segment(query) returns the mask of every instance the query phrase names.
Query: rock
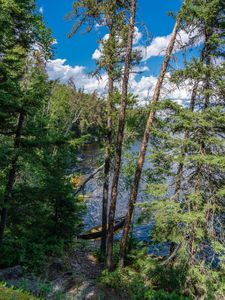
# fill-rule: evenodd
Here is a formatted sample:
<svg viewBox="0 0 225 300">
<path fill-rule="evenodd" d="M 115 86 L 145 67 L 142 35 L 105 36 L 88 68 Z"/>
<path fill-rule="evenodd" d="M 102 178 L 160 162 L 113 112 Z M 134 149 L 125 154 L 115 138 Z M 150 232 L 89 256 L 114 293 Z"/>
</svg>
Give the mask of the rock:
<svg viewBox="0 0 225 300">
<path fill-rule="evenodd" d="M 59 272 L 64 270 L 64 264 L 63 260 L 59 258 L 55 258 L 52 263 L 50 267 L 54 272 Z"/>
<path fill-rule="evenodd" d="M 0 280 L 8 280 L 17 279 L 23 276 L 23 270 L 21 266 L 19 265 L 17 266 L 8 268 L 0 270 Z"/>
<path fill-rule="evenodd" d="M 49 263 L 47 270 L 47 276 L 50 281 L 53 281 L 62 275 L 65 271 L 65 265 L 63 260 L 59 258 L 54 258 L 50 260 Z"/>
</svg>

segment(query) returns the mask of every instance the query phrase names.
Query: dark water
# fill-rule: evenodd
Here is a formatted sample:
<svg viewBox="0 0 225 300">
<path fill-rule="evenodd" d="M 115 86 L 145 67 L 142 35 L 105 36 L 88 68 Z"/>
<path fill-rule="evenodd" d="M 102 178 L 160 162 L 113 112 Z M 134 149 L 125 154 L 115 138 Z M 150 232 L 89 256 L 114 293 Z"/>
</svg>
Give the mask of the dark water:
<svg viewBox="0 0 225 300">
<path fill-rule="evenodd" d="M 88 230 L 97 225 L 101 225 L 102 205 L 102 181 L 101 174 L 98 174 L 97 176 L 88 182 L 84 189 L 83 193 L 87 207 L 87 212 L 84 218 L 84 230 Z M 104 155 L 97 144 L 87 144 L 83 149 L 78 159 L 79 161 L 77 167 L 79 172 L 87 177 L 95 171 L 98 167 L 103 159 Z M 124 179 L 122 174 L 117 201 L 116 218 L 119 218 L 125 216 L 127 208 L 128 199 L 129 195 L 129 189 L 126 188 L 126 178 Z M 152 223 L 144 224 L 137 224 L 134 222 L 133 234 L 138 240 L 143 241 L 150 242 L 150 234 L 152 227 Z M 138 203 L 149 201 L 152 199 L 144 192 L 145 188 L 145 182 L 141 181 L 139 190 L 138 199 Z M 140 143 L 136 142 L 125 152 L 128 153 L 131 161 L 136 159 L 140 147 Z M 168 247 L 163 247 L 163 248 L 156 246 L 150 248 L 150 252 L 157 255 L 167 255 Z M 135 215 L 134 219 L 136 220 L 140 213 L 140 209 L 136 208 Z M 125 167 L 130 162 L 126 159 L 124 159 L 123 164 Z M 115 235 L 115 239 L 119 239 L 121 235 L 121 231 Z M 146 160 L 145 169 L 149 167 L 149 164 Z"/>
</svg>

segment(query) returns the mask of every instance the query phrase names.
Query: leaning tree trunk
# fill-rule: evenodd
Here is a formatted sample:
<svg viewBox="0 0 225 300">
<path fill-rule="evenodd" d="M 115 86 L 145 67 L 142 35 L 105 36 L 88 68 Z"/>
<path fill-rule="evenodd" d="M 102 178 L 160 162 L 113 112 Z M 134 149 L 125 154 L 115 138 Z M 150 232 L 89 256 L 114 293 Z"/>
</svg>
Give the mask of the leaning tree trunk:
<svg viewBox="0 0 225 300">
<path fill-rule="evenodd" d="M 138 190 L 145 158 L 148 144 L 151 132 L 152 127 L 155 117 L 155 112 L 154 107 L 158 101 L 160 96 L 161 89 L 165 76 L 166 72 L 171 56 L 175 44 L 177 33 L 179 28 L 180 22 L 180 18 L 178 18 L 175 24 L 171 38 L 170 42 L 167 48 L 164 60 L 154 93 L 152 101 L 152 105 L 153 109 L 151 109 L 147 122 L 139 154 L 135 175 L 131 190 L 131 192 L 129 200 L 127 213 L 121 241 L 120 246 L 120 266 L 124 266 L 125 255 L 126 251 L 128 237 L 130 229 L 132 217 L 133 216 L 134 208 L 137 198 Z"/>
<path fill-rule="evenodd" d="M 122 91 L 120 109 L 119 118 L 119 122 L 117 135 L 114 166 L 114 171 L 112 183 L 111 197 L 109 215 L 108 223 L 107 242 L 106 264 L 108 269 L 111 270 L 112 268 L 113 236 L 113 232 L 115 215 L 118 187 L 119 177 L 120 173 L 121 161 L 122 148 L 124 137 L 124 133 L 126 113 L 127 101 L 128 85 L 130 70 L 132 55 L 132 47 L 133 43 L 134 31 L 136 12 L 137 0 L 133 0 L 131 7 L 131 15 L 129 25 L 129 29 L 125 61 L 124 76 L 123 74 Z"/>
<path fill-rule="evenodd" d="M 0 232 L 0 247 L 1 247 L 3 240 L 5 230 L 7 221 L 8 209 L 8 205 L 10 204 L 10 200 L 12 195 L 13 186 L 15 181 L 16 175 L 17 163 L 19 155 L 18 150 L 19 152 L 20 144 L 20 139 L 22 134 L 22 130 L 25 117 L 25 115 L 22 111 L 19 115 L 16 132 L 14 140 L 14 151 L 13 156 L 11 162 L 11 168 L 10 168 L 7 182 L 6 189 L 4 194 L 2 211 L 1 211 Z"/>
</svg>

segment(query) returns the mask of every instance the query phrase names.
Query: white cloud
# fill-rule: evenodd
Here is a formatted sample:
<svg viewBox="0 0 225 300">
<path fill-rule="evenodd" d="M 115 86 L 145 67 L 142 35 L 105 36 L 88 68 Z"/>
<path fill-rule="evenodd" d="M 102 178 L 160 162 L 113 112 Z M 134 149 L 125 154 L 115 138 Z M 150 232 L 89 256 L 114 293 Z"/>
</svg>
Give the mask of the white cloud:
<svg viewBox="0 0 225 300">
<path fill-rule="evenodd" d="M 141 40 L 143 35 L 142 34 L 139 30 L 138 27 L 135 27 L 134 39 L 133 43 L 134 45 L 138 44 Z"/>
<path fill-rule="evenodd" d="M 42 7 L 39 8 L 39 13 L 42 14 L 44 13 L 44 8 Z"/>
<path fill-rule="evenodd" d="M 149 102 L 154 93 L 154 91 L 158 78 L 154 76 L 143 76 L 139 79 L 138 80 L 136 75 L 131 74 L 130 79 L 130 90 L 131 92 L 139 97 L 140 104 L 146 103 L 150 103 Z M 164 99 L 170 99 L 175 101 L 181 104 L 189 99 L 190 99 L 191 84 L 187 82 L 183 85 L 183 87 L 179 89 L 169 81 L 170 74 L 168 73 L 166 76 L 161 92 L 161 98 Z"/>
<path fill-rule="evenodd" d="M 151 43 L 150 45 L 146 47 L 138 45 L 141 40 L 143 36 L 142 34 L 136 26 L 135 29 L 134 41 L 133 43 L 135 47 L 133 48 L 140 51 L 143 58 L 143 62 L 148 60 L 152 57 L 163 56 L 165 55 L 165 52 L 170 41 L 172 33 L 168 35 L 164 36 L 160 36 L 153 38 Z M 186 45 L 191 39 L 197 35 L 197 34 L 196 30 L 190 31 L 190 33 L 189 34 L 183 30 L 180 30 L 177 35 L 177 39 L 175 44 L 174 51 L 175 53 L 181 51 L 182 46 Z M 93 60 L 97 60 L 101 57 L 102 53 L 102 49 L 103 47 L 101 43 L 98 48 L 99 49 L 96 49 L 92 55 Z M 195 41 L 195 45 L 193 46 L 197 46 L 202 43 L 203 39 L 201 37 L 199 40 Z M 107 34 L 103 37 L 103 41 L 105 41 L 109 38 L 109 34 Z"/>
<path fill-rule="evenodd" d="M 149 71 L 149 67 L 146 65 L 141 65 L 139 66 L 138 64 L 136 67 L 135 65 L 132 69 L 131 73 L 140 73 L 144 72 Z"/>
<path fill-rule="evenodd" d="M 102 43 L 100 43 L 98 48 L 96 49 L 92 55 L 92 59 L 97 60 L 99 60 L 101 58 L 102 54 L 103 47 Z M 102 37 L 103 42 L 108 40 L 109 38 L 109 34 L 105 34 L 103 38 Z"/>
<path fill-rule="evenodd" d="M 98 31 L 98 28 L 100 28 L 104 26 L 98 23 L 96 23 L 95 27 Z"/>
<path fill-rule="evenodd" d="M 77 88 L 81 88 L 88 93 L 94 92 L 94 91 L 103 96 L 107 94 L 107 75 L 105 72 L 102 76 L 101 80 L 97 80 L 96 78 L 92 77 L 85 73 L 85 66 L 71 66 L 66 63 L 66 59 L 56 59 L 54 60 L 49 60 L 47 64 L 47 72 L 51 80 L 55 80 L 57 79 L 64 83 L 68 82 L 68 80 L 72 78 Z M 149 102 L 154 92 L 154 89 L 157 81 L 157 77 L 153 76 L 142 76 L 140 79 L 135 73 L 131 73 L 130 78 L 130 83 L 129 87 L 131 92 L 138 96 L 141 103 Z M 180 90 L 172 86 L 167 79 L 164 84 L 162 91 L 162 98 L 169 98 L 181 103 L 186 100 L 190 98 L 190 85 L 187 84 Z M 135 67 L 132 72 L 146 71 L 149 67 L 146 66 L 142 67 Z M 167 74 L 168 79 L 170 74 Z"/>
<path fill-rule="evenodd" d="M 161 36 L 153 38 L 153 39 L 150 45 L 146 47 L 141 46 L 137 46 L 136 49 L 140 51 L 141 51 L 144 62 L 152 57 L 161 56 L 165 55 L 165 52 L 170 41 L 171 37 L 172 34 L 170 34 L 166 36 Z M 180 30 L 177 35 L 177 40 L 174 48 L 174 52 L 178 52 L 181 50 L 181 46 L 184 45 L 188 44 L 188 42 L 198 33 L 194 30 L 189 34 L 184 31 L 185 30 Z M 195 42 L 195 46 L 198 46 L 202 41 L 201 37 L 200 39 Z"/>
<path fill-rule="evenodd" d="M 87 74 L 84 66 L 71 66 L 66 63 L 66 59 L 57 59 L 48 61 L 47 66 L 47 71 L 50 79 L 54 80 L 58 79 L 65 84 L 68 80 L 72 78 L 77 88 L 81 88 L 85 91 L 89 93 L 96 91 L 98 93 L 102 95 L 107 95 L 107 74 L 103 73 L 101 80 L 92 77 Z M 149 102 L 153 95 L 155 86 L 157 81 L 157 77 L 153 76 L 137 75 L 136 73 L 148 71 L 149 69 L 147 65 L 134 67 L 130 75 L 129 87 L 131 92 L 138 96 L 140 100 L 140 103 Z M 135 48 L 141 50 L 143 55 L 143 60 L 146 61 L 150 58 L 156 56 L 163 56 L 171 38 L 171 34 L 166 36 L 156 37 L 153 39 L 151 44 L 147 47 L 138 46 L 138 44 L 142 40 L 142 35 L 136 26 L 135 33 L 134 45 L 137 45 Z M 186 102 L 190 98 L 191 88 L 191 84 L 187 81 L 181 89 L 171 85 L 169 81 L 170 74 L 167 72 L 167 77 L 164 83 L 161 95 L 161 98 L 169 98 L 174 100 L 181 104 Z M 190 34 L 188 34 L 184 31 L 180 30 L 177 36 L 177 40 L 174 51 L 177 52 L 181 50 L 181 45 L 187 44 L 192 37 L 196 35 L 196 31 L 194 31 Z M 102 53 L 102 44 L 100 44 L 98 49 L 96 49 L 92 55 L 92 58 L 96 60 L 100 58 Z M 103 37 L 103 41 L 105 41 L 109 38 L 109 34 L 107 34 Z M 201 37 L 199 41 L 195 41 L 195 46 L 199 45 L 202 41 Z"/>
<path fill-rule="evenodd" d="M 101 58 L 103 47 L 102 43 L 100 43 L 98 48 L 96 49 L 92 55 L 92 59 L 97 60 L 99 60 Z M 135 45 L 139 43 L 142 38 L 142 34 L 136 26 L 135 28 L 134 39 L 133 44 Z M 110 35 L 109 34 L 105 34 L 103 38 L 102 37 L 103 42 L 108 40 Z"/>
<path fill-rule="evenodd" d="M 99 80 L 90 76 L 86 73 L 85 72 L 85 67 L 83 66 L 71 66 L 67 64 L 66 63 L 66 59 L 57 59 L 53 60 L 49 60 L 46 67 L 49 78 L 49 79 L 54 80 L 59 80 L 63 83 L 69 82 L 67 81 L 72 78 L 77 88 L 81 88 L 85 90 L 86 92 L 90 93 L 95 91 L 99 93 L 100 94 L 104 94 L 108 91 L 106 90 L 107 84 L 107 78 L 106 74 L 102 76 L 102 80 Z"/>
<path fill-rule="evenodd" d="M 99 60 L 101 57 L 102 53 L 100 49 L 96 49 L 92 55 L 92 59 L 97 60 Z"/>
</svg>

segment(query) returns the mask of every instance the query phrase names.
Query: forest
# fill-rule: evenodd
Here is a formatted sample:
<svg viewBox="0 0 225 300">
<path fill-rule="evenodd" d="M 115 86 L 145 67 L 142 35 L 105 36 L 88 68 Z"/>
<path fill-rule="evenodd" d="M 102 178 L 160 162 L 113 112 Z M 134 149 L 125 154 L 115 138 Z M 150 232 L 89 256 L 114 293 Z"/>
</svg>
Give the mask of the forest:
<svg viewBox="0 0 225 300">
<path fill-rule="evenodd" d="M 0 300 L 24 299 L 163 300 L 221 300 L 225 299 L 225 105 L 225 0 L 179 0 L 179 11 L 169 11 L 167 16 L 173 23 L 172 33 L 167 36 L 167 44 L 161 51 L 153 86 L 147 80 L 143 85 L 150 91 L 144 98 L 138 91 L 140 87 L 131 88 L 135 78 L 141 78 L 141 74 L 146 68 L 146 53 L 161 41 L 150 34 L 151 28 L 139 22 L 139 11 L 145 1 L 153 11 L 155 1 L 127 0 L 71 0 L 70 7 L 63 21 L 69 30 L 66 39 L 94 39 L 98 46 L 95 55 L 95 69 L 87 77 L 98 82 L 104 82 L 104 92 L 88 89 L 84 82 L 81 88 L 72 72 L 65 80 L 57 76 L 53 78 L 49 74 L 49 64 L 53 63 L 56 56 L 54 32 L 44 18 L 43 10 L 36 0 L 0 0 Z M 136 45 L 141 35 L 144 41 L 141 47 Z M 75 42 L 76 52 L 85 51 Z M 183 99 L 178 95 L 186 91 Z"/>
</svg>

